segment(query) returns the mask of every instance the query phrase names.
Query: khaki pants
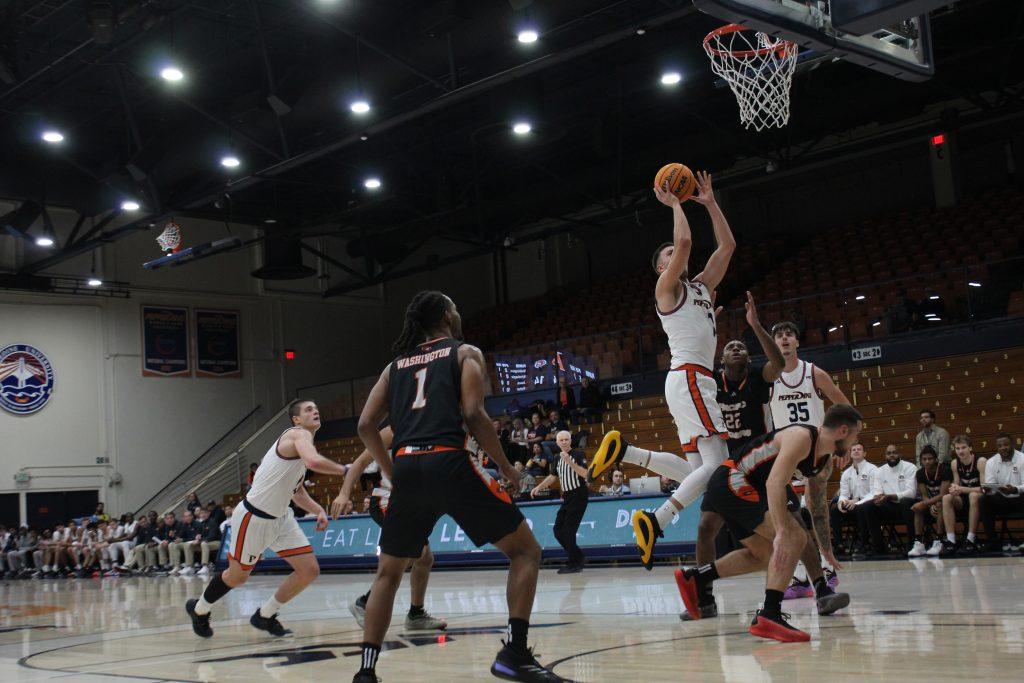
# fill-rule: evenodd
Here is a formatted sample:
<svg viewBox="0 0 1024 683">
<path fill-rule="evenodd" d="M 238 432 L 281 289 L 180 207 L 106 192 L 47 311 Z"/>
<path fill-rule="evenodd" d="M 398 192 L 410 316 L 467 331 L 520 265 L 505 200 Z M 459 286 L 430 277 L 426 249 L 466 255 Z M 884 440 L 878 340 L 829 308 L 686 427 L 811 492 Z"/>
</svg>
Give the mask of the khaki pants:
<svg viewBox="0 0 1024 683">
<path fill-rule="evenodd" d="M 205 541 L 201 543 L 201 564 L 206 565 L 211 562 L 211 550 L 215 556 L 221 545 L 221 541 Z"/>
<path fill-rule="evenodd" d="M 184 566 L 193 566 L 195 559 L 195 553 L 200 544 L 194 541 L 182 542 L 184 541 L 177 541 L 169 544 L 169 550 L 170 562 L 173 567 L 178 567 L 182 565 L 182 555 L 184 559 Z M 202 552 L 204 558 L 208 556 L 208 551 L 204 548 Z"/>
<path fill-rule="evenodd" d="M 152 564 L 150 557 L 155 555 L 155 548 L 148 548 L 144 545 L 136 545 L 129 553 L 124 565 L 131 570 L 137 566 L 140 569 L 144 569 Z"/>
</svg>

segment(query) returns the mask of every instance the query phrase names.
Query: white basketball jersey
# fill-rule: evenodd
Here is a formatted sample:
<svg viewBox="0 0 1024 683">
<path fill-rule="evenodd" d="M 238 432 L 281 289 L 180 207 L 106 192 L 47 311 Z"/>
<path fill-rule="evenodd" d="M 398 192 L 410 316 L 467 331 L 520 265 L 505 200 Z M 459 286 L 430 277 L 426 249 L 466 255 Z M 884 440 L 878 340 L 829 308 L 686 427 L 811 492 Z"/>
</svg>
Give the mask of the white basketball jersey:
<svg viewBox="0 0 1024 683">
<path fill-rule="evenodd" d="M 371 496 L 380 498 L 380 504 L 382 507 L 386 507 L 392 491 L 392 484 L 389 478 L 382 473 L 381 478 L 380 485 L 372 490 Z"/>
<path fill-rule="evenodd" d="M 770 405 L 774 429 L 779 429 L 791 424 L 805 424 L 817 427 L 822 427 L 825 412 L 823 398 L 814 381 L 814 364 L 799 360 L 797 367 L 791 373 L 783 372 L 773 384 Z"/>
<path fill-rule="evenodd" d="M 280 455 L 278 451 L 279 437 L 268 450 L 257 469 L 250 489 L 246 494 L 245 499 L 260 510 L 274 517 L 280 517 L 286 513 L 292 497 L 302 485 L 305 477 L 306 466 L 300 457 L 286 458 Z"/>
<path fill-rule="evenodd" d="M 682 293 L 676 308 L 668 312 L 658 311 L 663 328 L 668 338 L 669 349 L 671 353 L 671 367 L 676 368 L 688 364 L 697 365 L 710 371 L 714 366 L 714 359 L 717 342 L 717 333 L 711 297 L 706 285 L 698 281 L 684 281 Z"/>
</svg>

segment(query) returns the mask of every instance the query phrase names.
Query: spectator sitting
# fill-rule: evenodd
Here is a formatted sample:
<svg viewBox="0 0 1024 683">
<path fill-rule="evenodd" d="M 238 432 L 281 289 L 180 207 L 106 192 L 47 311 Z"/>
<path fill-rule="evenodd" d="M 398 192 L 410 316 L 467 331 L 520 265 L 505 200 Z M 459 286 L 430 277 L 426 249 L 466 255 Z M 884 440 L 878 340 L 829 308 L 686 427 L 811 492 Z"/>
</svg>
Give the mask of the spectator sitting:
<svg viewBox="0 0 1024 683">
<path fill-rule="evenodd" d="M 520 461 L 515 461 L 514 466 L 521 474 L 519 488 L 516 494 L 516 499 L 529 499 L 530 492 L 536 485 L 536 479 L 525 471 L 525 464 Z"/>
<path fill-rule="evenodd" d="M 923 409 L 920 413 L 920 423 L 922 427 L 916 437 L 916 451 L 919 455 L 927 444 L 933 447 L 938 456 L 940 462 L 947 463 L 951 461 L 949 433 L 944 429 L 935 425 L 935 413 L 929 409 Z M 918 466 L 920 462 L 918 457 Z"/>
<path fill-rule="evenodd" d="M 155 566 L 158 555 L 158 543 L 156 534 L 157 530 L 155 525 L 151 524 L 148 515 L 139 519 L 135 530 L 129 539 L 134 543 L 133 547 L 124 565 L 118 568 L 123 571 L 131 571 L 136 568 L 140 571 L 148 571 Z"/>
<path fill-rule="evenodd" d="M 999 433 L 996 438 L 997 455 L 988 458 L 985 466 L 984 489 L 986 494 L 982 511 L 990 551 L 1001 551 L 996 530 L 996 515 L 1024 513 L 1024 499 L 1021 495 L 1024 491 L 1024 453 L 1015 450 L 1012 437 L 1005 433 Z"/>
<path fill-rule="evenodd" d="M 476 457 L 480 467 L 490 475 L 495 481 L 500 481 L 501 477 L 495 464 L 481 447 L 476 450 Z"/>
<path fill-rule="evenodd" d="M 536 412 L 531 415 L 531 424 L 528 429 L 527 436 L 527 440 L 531 450 L 534 444 L 541 444 L 546 438 L 550 430 L 548 426 L 544 424 L 541 414 Z"/>
<path fill-rule="evenodd" d="M 860 547 L 865 549 L 868 545 L 869 530 L 866 516 L 861 514 L 857 508 L 873 504 L 869 502 L 861 503 L 872 498 L 873 481 L 877 467 L 866 460 L 866 452 L 863 444 L 855 443 L 849 449 L 851 463 L 842 474 L 840 481 L 840 488 L 838 497 L 832 501 L 830 508 L 830 520 L 834 547 L 842 547 L 842 529 L 844 522 L 853 521 L 858 526 Z"/>
<path fill-rule="evenodd" d="M 105 504 L 102 502 L 98 502 L 94 512 L 90 519 L 94 523 L 109 521 L 110 517 L 105 512 Z"/>
<path fill-rule="evenodd" d="M 529 455 L 528 442 L 528 431 L 525 426 L 522 419 L 516 417 L 512 422 L 512 427 L 509 435 L 510 449 L 509 455 L 510 459 L 520 461 L 525 463 Z"/>
<path fill-rule="evenodd" d="M 558 410 L 554 409 L 549 411 L 547 419 L 544 423 L 548 430 L 547 435 L 541 443 L 543 451 L 548 458 L 550 462 L 555 462 L 556 454 L 559 450 L 555 438 L 558 432 L 569 429 L 566 423 L 562 418 Z"/>
<path fill-rule="evenodd" d="M 223 508 L 223 516 L 218 527 L 222 539 L 225 537 L 227 530 L 231 525 L 231 519 L 233 512 L 233 506 L 228 505 Z"/>
<path fill-rule="evenodd" d="M 943 513 L 946 536 L 940 556 L 947 556 L 955 554 L 972 555 L 976 552 L 976 533 L 983 496 L 980 482 L 985 481 L 986 459 L 977 457 L 973 452 L 971 439 L 965 435 L 958 435 L 953 440 L 953 446 L 956 458 L 952 464 L 953 480 L 948 492 L 943 498 Z M 965 540 L 957 548 L 955 531 L 957 512 L 967 512 L 967 532 Z"/>
<path fill-rule="evenodd" d="M 915 532 L 919 540 L 907 555 L 911 557 L 926 555 L 935 556 L 940 554 L 942 547 L 941 540 L 944 535 L 944 524 L 941 508 L 942 501 L 953 481 L 952 471 L 948 463 L 940 463 L 935 449 L 927 444 L 918 455 L 921 465 L 916 476 L 921 499 L 913 504 Z M 931 529 L 931 523 L 935 523 L 935 535 L 931 546 L 926 551 L 925 544 L 921 540 Z M 926 521 L 930 526 L 925 527 Z"/>
<path fill-rule="evenodd" d="M 187 509 L 183 512 L 183 517 L 181 523 L 177 525 L 176 537 L 169 541 L 168 547 L 170 574 L 176 576 L 182 573 L 184 567 L 189 567 L 191 575 L 191 565 L 194 558 L 194 553 L 202 541 L 202 529 L 195 519 L 191 510 Z"/>
<path fill-rule="evenodd" d="M 194 518 L 196 514 L 196 509 L 202 506 L 197 494 L 194 492 L 192 492 L 187 495 L 185 506 L 187 510 L 193 514 Z"/>
<path fill-rule="evenodd" d="M 662 493 L 668 495 L 675 492 L 679 485 L 679 483 L 665 476 L 663 474 L 660 478 L 660 488 Z"/>
<path fill-rule="evenodd" d="M 631 491 L 625 483 L 624 474 L 621 470 L 615 469 L 611 475 L 611 486 L 602 486 L 598 493 L 603 496 L 619 496 L 630 495 Z"/>
<path fill-rule="evenodd" d="M 530 459 L 525 463 L 527 474 L 538 480 L 546 476 L 550 470 L 550 461 L 544 453 L 539 442 L 532 445 L 532 451 Z"/>
<path fill-rule="evenodd" d="M 201 554 L 201 566 L 196 574 L 204 576 L 210 574 L 215 567 L 214 561 L 216 557 L 216 552 L 220 549 L 222 536 L 219 527 L 219 522 L 206 510 L 200 508 L 199 517 L 199 524 L 201 532 L 200 550 Z M 192 572 L 184 571 L 182 573 L 186 575 Z"/>
<path fill-rule="evenodd" d="M 0 525 L 0 576 L 5 576 L 7 571 L 7 566 L 6 559 L 7 555 L 15 549 L 16 541 L 16 535 L 13 530 L 9 531 L 2 525 Z"/>
<path fill-rule="evenodd" d="M 568 386 L 565 376 L 558 377 L 558 382 L 555 394 L 555 399 L 556 409 L 563 421 L 568 421 L 576 410 L 577 404 L 574 391 L 572 387 Z"/>
<path fill-rule="evenodd" d="M 891 444 L 885 448 L 886 464 L 877 468 L 873 474 L 872 502 L 857 506 L 858 513 L 866 516 L 866 520 L 862 521 L 868 528 L 874 553 L 883 554 L 887 552 L 882 539 L 881 521 L 901 521 L 906 524 L 911 542 L 916 542 L 916 536 L 914 532 L 912 507 L 917 497 L 916 482 L 916 468 L 912 463 L 901 460 L 898 448 Z"/>
<path fill-rule="evenodd" d="M 22 527 L 18 536 L 15 547 L 7 553 L 7 566 L 12 578 L 17 578 L 25 576 L 29 573 L 28 562 L 38 547 L 39 537 L 34 529 Z"/>
<path fill-rule="evenodd" d="M 371 500 L 370 496 L 366 496 L 363 501 L 362 508 L 361 512 L 364 514 L 368 514 L 370 508 Z"/>
<path fill-rule="evenodd" d="M 517 398 L 513 397 L 506 405 L 504 412 L 508 417 L 515 419 L 521 419 L 523 409 Z"/>
<path fill-rule="evenodd" d="M 208 503 L 206 508 L 209 513 L 210 519 L 214 520 L 214 525 L 218 526 L 230 516 L 230 513 L 225 513 L 225 510 L 219 506 L 216 502 L 211 500 Z"/>
<path fill-rule="evenodd" d="M 170 544 L 180 541 L 183 531 L 182 526 L 173 511 L 165 514 L 163 518 L 163 526 L 158 525 L 158 531 L 159 541 L 157 549 L 157 563 L 162 571 L 170 571 L 170 567 L 169 550 Z"/>
<path fill-rule="evenodd" d="M 603 403 L 600 391 L 590 378 L 584 375 L 582 381 L 579 403 L 577 408 L 574 412 L 574 417 L 578 423 L 583 422 L 591 423 L 595 417 L 600 421 Z"/>
<path fill-rule="evenodd" d="M 249 470 L 247 480 L 246 490 L 248 490 L 252 485 L 258 465 L 258 463 L 250 463 Z"/>
</svg>

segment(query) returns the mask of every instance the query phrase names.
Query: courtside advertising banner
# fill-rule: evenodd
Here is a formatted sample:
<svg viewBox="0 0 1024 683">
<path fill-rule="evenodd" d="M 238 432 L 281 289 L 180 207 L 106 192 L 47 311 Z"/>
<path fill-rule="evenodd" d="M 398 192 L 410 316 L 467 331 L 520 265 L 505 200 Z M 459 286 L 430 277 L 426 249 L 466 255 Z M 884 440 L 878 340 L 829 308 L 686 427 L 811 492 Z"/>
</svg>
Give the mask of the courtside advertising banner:
<svg viewBox="0 0 1024 683">
<path fill-rule="evenodd" d="M 142 371 L 144 376 L 162 377 L 189 376 L 191 372 L 189 351 L 188 308 L 146 306 L 142 306 L 141 313 L 143 348 L 143 364 Z"/>
<path fill-rule="evenodd" d="M 591 557 L 622 555 L 636 557 L 635 539 L 631 523 L 632 512 L 636 509 L 656 510 L 666 499 L 665 495 L 646 496 L 606 497 L 591 498 L 577 535 L 577 542 Z M 332 521 L 324 532 L 315 532 L 315 519 L 300 519 L 299 523 L 309 540 L 317 557 L 327 566 L 359 565 L 375 562 L 381 529 L 368 515 L 348 515 Z M 477 556 L 495 555 L 499 553 L 492 544 L 477 549 L 457 524 L 449 516 L 442 516 L 429 538 L 436 564 L 471 562 Z M 562 501 L 528 502 L 519 506 L 543 550 L 561 553 L 561 548 L 553 534 L 553 525 Z M 678 554 L 681 545 L 691 545 L 695 542 L 699 512 L 699 502 L 685 508 L 664 531 L 664 538 L 658 540 L 655 556 Z M 230 546 L 230 530 L 221 548 L 221 560 Z M 263 556 L 267 561 L 278 559 L 269 549 Z"/>
</svg>

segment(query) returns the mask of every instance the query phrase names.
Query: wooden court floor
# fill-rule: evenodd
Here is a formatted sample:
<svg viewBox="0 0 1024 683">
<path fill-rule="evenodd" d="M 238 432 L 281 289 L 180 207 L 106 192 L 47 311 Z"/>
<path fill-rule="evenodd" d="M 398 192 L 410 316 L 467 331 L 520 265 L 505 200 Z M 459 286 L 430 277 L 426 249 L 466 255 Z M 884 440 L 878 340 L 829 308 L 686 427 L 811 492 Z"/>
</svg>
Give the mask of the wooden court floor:
<svg viewBox="0 0 1024 683">
<path fill-rule="evenodd" d="M 580 681 L 725 681 L 729 683 L 851 681 L 1024 680 L 1024 557 L 971 560 L 927 560 L 859 563 L 842 572 L 840 588 L 852 594 L 850 609 L 819 619 L 809 598 L 785 603 L 795 624 L 813 633 L 810 644 L 780 644 L 747 635 L 748 614 L 762 597 L 763 577 L 753 576 L 718 583 L 721 618 L 685 624 L 676 617 L 682 607 L 669 568 L 589 568 L 580 574 L 559 576 L 551 570 L 542 570 L 530 636 L 541 661 L 563 676 Z M 282 611 L 281 619 L 296 636 L 278 641 L 250 627 L 247 620 L 281 578 L 275 575 L 258 575 L 219 604 L 214 613 L 215 637 L 207 642 L 193 636 L 183 609 L 184 600 L 202 590 L 202 578 L 97 579 L 0 582 L 0 681 L 349 681 L 357 666 L 361 633 L 347 607 L 368 585 L 369 575 L 326 574 Z M 427 610 L 450 621 L 448 634 L 405 633 L 397 617 L 377 669 L 382 681 L 486 681 L 506 623 L 503 570 L 435 572 L 428 594 Z M 408 609 L 408 589 L 403 585 L 395 612 Z"/>
</svg>

